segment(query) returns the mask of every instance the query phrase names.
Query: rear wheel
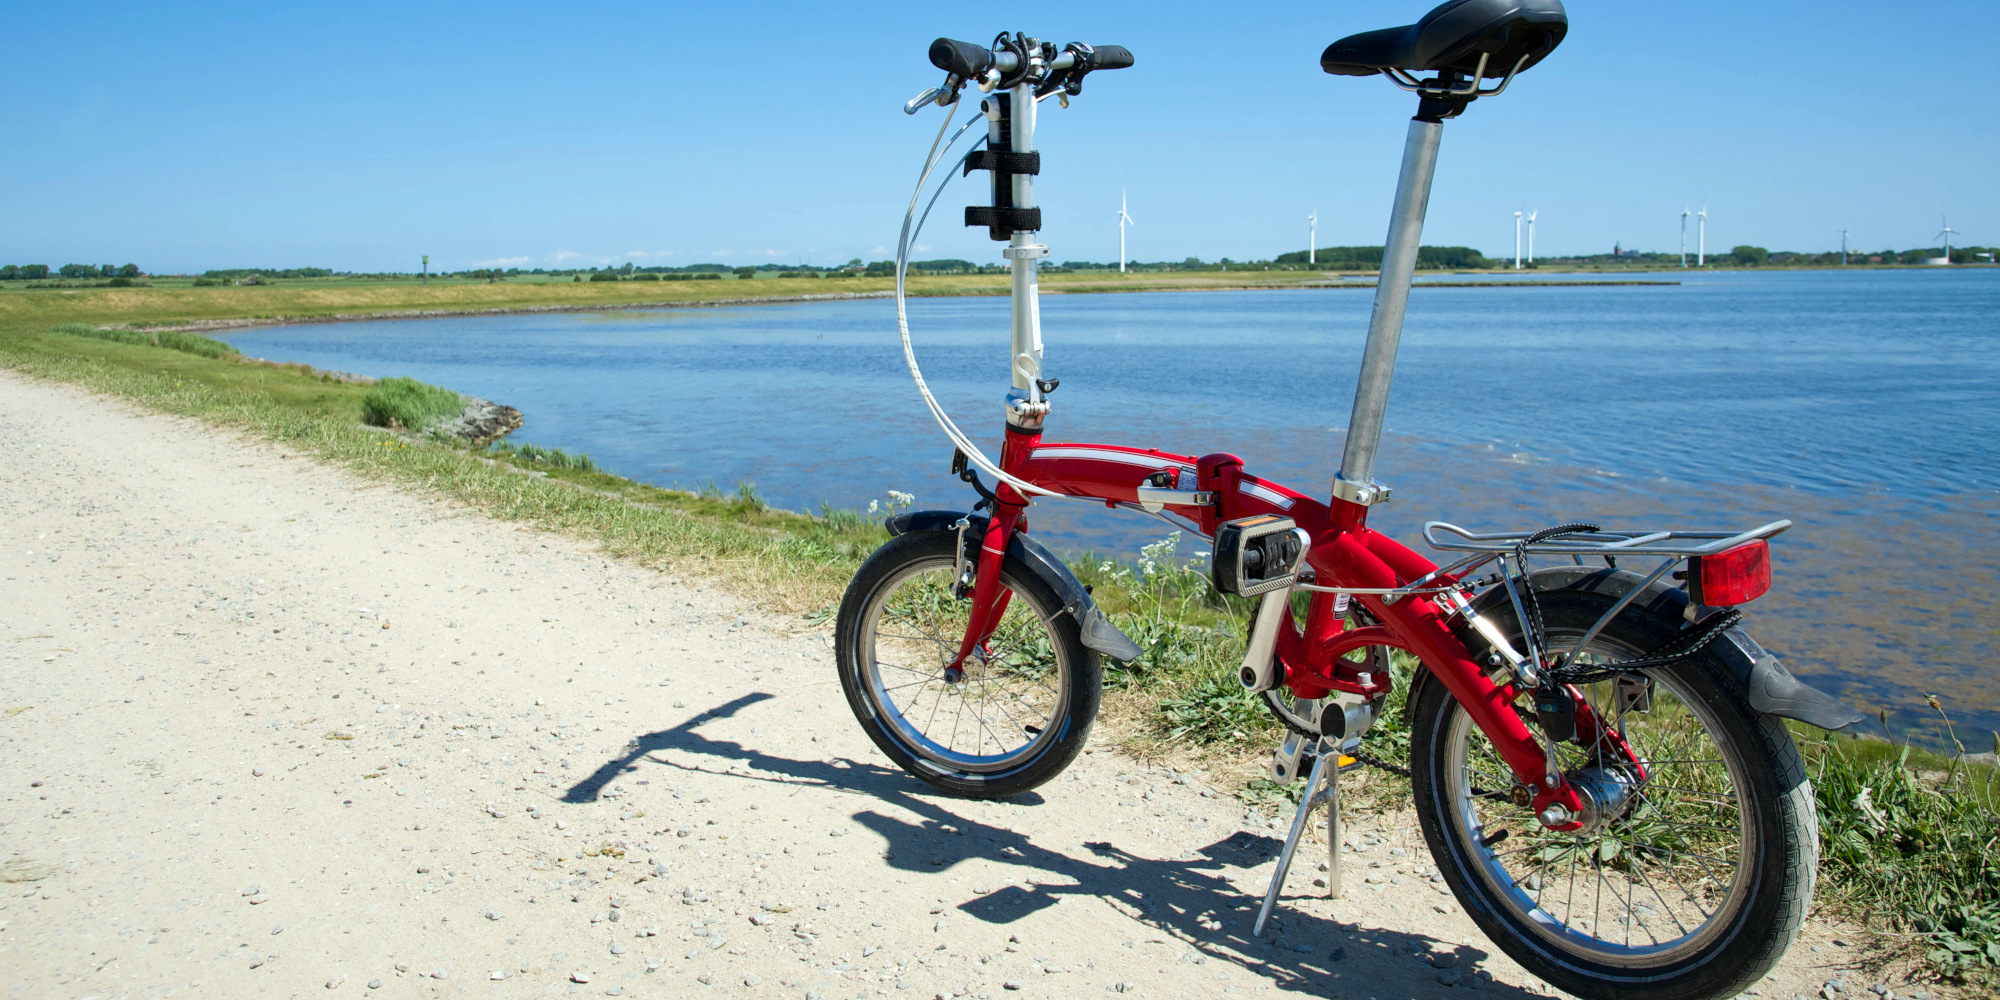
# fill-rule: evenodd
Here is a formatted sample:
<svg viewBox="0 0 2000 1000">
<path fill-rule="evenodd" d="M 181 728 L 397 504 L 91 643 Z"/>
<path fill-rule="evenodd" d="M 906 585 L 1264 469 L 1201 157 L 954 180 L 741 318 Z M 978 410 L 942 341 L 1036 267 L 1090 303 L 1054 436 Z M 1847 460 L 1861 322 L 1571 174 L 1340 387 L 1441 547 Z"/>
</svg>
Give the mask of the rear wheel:
<svg viewBox="0 0 2000 1000">
<path fill-rule="evenodd" d="M 909 533 L 891 540 L 866 561 L 848 588 L 836 620 L 836 651 L 841 682 L 854 715 L 877 746 L 908 773 L 952 795 L 998 799 L 1032 789 L 1060 773 L 1082 751 L 1099 705 L 1101 679 L 1098 655 L 1082 645 L 1078 626 L 1051 589 L 1015 558 L 1003 560 L 1000 576 L 1009 603 L 991 638 L 966 659 L 961 679 L 945 676 L 969 624 L 971 601 L 954 587 L 956 532 Z"/>
<path fill-rule="evenodd" d="M 1440 683 L 1426 684 L 1414 710 L 1412 741 L 1413 784 L 1421 826 L 1446 882 L 1482 929 L 1523 966 L 1566 992 L 1587 996 L 1671 1000 L 1734 996 L 1769 971 L 1795 937 L 1811 900 L 1819 853 L 1812 791 L 1797 749 L 1779 722 L 1748 709 L 1739 681 L 1713 654 L 1706 652 L 1619 685 L 1611 680 L 1578 688 L 1600 718 L 1627 741 L 1644 770 L 1633 768 L 1603 742 L 1557 744 L 1562 771 L 1597 803 L 1581 833 L 1550 832 L 1510 796 L 1516 780 L 1489 740 Z M 1606 663 L 1635 657 L 1672 637 L 1679 622 L 1630 607 L 1593 640 L 1576 662 Z M 1569 651 L 1613 600 L 1587 591 L 1555 591 L 1539 595 L 1550 650 Z M 1519 649 L 1521 631 L 1504 611 L 1495 614 Z M 1532 720 L 1525 697 L 1517 709 Z"/>
</svg>

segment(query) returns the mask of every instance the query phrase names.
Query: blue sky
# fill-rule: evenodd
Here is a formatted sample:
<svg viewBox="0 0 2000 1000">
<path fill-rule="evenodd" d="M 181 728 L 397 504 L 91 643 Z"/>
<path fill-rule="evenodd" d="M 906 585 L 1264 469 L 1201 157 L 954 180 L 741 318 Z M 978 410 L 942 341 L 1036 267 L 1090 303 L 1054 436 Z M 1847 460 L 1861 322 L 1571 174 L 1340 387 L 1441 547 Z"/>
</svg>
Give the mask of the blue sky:
<svg viewBox="0 0 2000 1000">
<path fill-rule="evenodd" d="M 885 258 L 938 111 L 905 118 L 900 103 L 938 80 L 923 53 L 937 34 L 984 41 L 1002 29 L 1130 47 L 1138 66 L 1096 76 L 1068 111 L 1044 105 L 1044 237 L 1055 259 L 1115 259 L 1118 191 L 1130 191 L 1135 259 L 1258 258 L 1305 246 L 1305 214 L 1318 207 L 1321 245 L 1380 243 L 1410 98 L 1380 80 L 1325 77 L 1316 56 L 1336 36 L 1414 20 L 1429 3 L 1198 3 L 933 4 L 469 5 L 348 2 L 336 5 L 45 4 L 11 7 L 0 46 L 0 262 L 136 262 L 156 273 L 251 265 L 412 271 L 423 252 L 438 266 L 805 261 Z M 1835 248 L 1843 225 L 1859 247 L 1934 245 L 1941 214 L 1972 243 L 2000 243 L 2000 130 L 1982 88 L 2000 53 L 2000 7 L 1989 3 L 1574 2 L 1569 40 L 1544 64 L 1448 126 L 1425 241 L 1512 254 L 1514 209 L 1537 209 L 1540 253 L 1676 248 L 1681 207 L 1710 208 L 1710 247 Z M 924 240 L 924 255 L 999 260 L 995 247 L 954 221 L 984 184 L 959 182 Z"/>
</svg>

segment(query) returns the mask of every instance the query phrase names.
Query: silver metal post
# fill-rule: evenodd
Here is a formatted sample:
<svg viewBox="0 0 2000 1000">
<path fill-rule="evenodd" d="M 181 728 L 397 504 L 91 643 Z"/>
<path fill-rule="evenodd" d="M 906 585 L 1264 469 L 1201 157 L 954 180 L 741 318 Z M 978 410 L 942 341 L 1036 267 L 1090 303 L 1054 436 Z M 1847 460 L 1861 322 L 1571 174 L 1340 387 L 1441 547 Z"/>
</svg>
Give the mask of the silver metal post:
<svg viewBox="0 0 2000 1000">
<path fill-rule="evenodd" d="M 1414 120 L 1410 123 L 1381 269 L 1341 465 L 1334 483 L 1334 496 L 1353 502 L 1371 504 L 1386 497 L 1386 491 L 1373 482 L 1374 465 L 1419 245 L 1443 124 Z"/>
<path fill-rule="evenodd" d="M 1253 927 L 1253 936 L 1261 936 L 1284 885 L 1295 850 L 1304 830 L 1328 765 L 1328 755 L 1322 745 L 1307 780 L 1307 785 L 1279 858 L 1277 866 Z M 1338 752 L 1333 754 L 1335 768 L 1338 763 Z"/>
<path fill-rule="evenodd" d="M 1340 824 L 1341 802 L 1340 796 L 1341 750 L 1337 748 L 1330 752 L 1334 759 L 1327 776 L 1328 784 L 1326 795 L 1328 802 L 1327 836 L 1329 845 L 1328 892 L 1329 898 L 1338 898 L 1342 895 L 1341 864 L 1340 852 L 1341 842 Z"/>
<path fill-rule="evenodd" d="M 1009 367 L 1014 388 L 1021 391 L 1030 402 L 1039 402 L 1040 393 L 1032 380 L 1039 375 L 1043 351 L 1039 319 L 1038 294 L 1038 255 L 1031 249 L 1038 246 L 1035 232 L 1016 231 L 1012 233 L 1007 253 L 1011 269 L 1011 297 L 1012 313 Z M 1012 89 L 1010 107 L 1012 118 L 1011 150 L 1020 154 L 1034 150 L 1037 103 L 1032 85 L 1024 83 Z M 1018 210 L 1035 207 L 1032 174 L 1012 174 L 1012 203 Z"/>
</svg>

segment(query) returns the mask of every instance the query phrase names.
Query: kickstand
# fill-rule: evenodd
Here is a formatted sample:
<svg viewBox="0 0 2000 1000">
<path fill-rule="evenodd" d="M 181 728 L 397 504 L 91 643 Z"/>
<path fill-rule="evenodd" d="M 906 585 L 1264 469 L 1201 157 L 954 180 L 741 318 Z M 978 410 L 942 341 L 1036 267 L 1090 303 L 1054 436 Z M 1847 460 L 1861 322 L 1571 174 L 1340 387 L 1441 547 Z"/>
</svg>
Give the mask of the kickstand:
<svg viewBox="0 0 2000 1000">
<path fill-rule="evenodd" d="M 1314 757 L 1307 783 L 1253 928 L 1253 936 L 1261 936 L 1283 888 L 1294 853 L 1307 828 L 1309 814 L 1323 802 L 1328 806 L 1328 832 L 1329 854 L 1328 882 L 1329 898 L 1338 898 L 1342 892 L 1339 851 L 1340 841 L 1340 811 L 1339 790 L 1341 749 L 1323 739 L 1316 742 L 1312 748 L 1295 747 L 1289 739 L 1281 755 L 1288 751 L 1294 754 L 1303 749 Z"/>
</svg>

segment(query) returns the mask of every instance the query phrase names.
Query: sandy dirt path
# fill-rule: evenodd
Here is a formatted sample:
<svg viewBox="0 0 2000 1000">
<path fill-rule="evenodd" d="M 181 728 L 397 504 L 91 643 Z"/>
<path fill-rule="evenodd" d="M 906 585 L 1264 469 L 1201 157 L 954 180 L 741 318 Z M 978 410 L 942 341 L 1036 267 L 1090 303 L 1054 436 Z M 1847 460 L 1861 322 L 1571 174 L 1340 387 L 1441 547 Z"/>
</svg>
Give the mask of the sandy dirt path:
<svg viewBox="0 0 2000 1000">
<path fill-rule="evenodd" d="M 1276 930 L 1257 940 L 1248 931 L 1280 832 L 1221 791 L 1226 777 L 1153 768 L 1099 747 L 1041 792 L 1002 804 L 943 799 L 890 767 L 857 731 L 834 680 L 828 637 L 755 612 L 739 599 L 602 556 L 583 543 L 520 528 L 197 425 L 0 371 L 0 676 L 0 995 L 12 998 L 365 995 L 387 997 L 1082 997 L 1114 992 L 1166 997 L 1287 992 L 1362 999 L 1546 992 L 1483 938 L 1429 874 L 1406 822 L 1356 815 L 1347 899 L 1314 898 L 1317 850 L 1304 853 Z M 1853 952 L 1816 927 L 1763 993 L 1813 994 Z"/>
</svg>

